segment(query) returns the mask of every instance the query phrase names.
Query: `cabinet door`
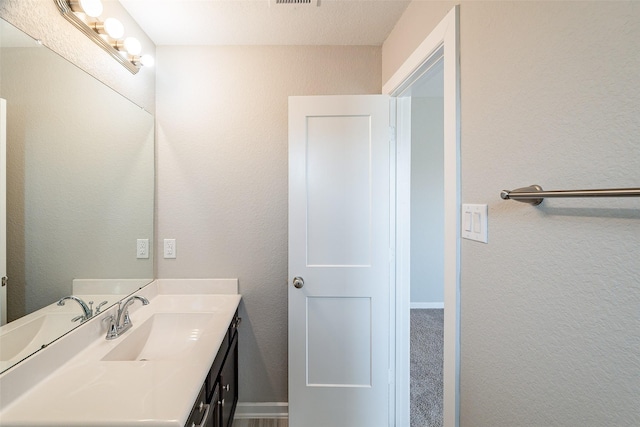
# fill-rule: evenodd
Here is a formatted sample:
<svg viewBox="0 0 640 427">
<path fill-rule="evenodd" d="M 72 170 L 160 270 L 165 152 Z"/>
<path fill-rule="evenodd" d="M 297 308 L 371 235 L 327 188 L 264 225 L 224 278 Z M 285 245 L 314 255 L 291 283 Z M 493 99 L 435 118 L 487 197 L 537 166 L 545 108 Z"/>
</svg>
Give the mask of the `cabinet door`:
<svg viewBox="0 0 640 427">
<path fill-rule="evenodd" d="M 216 383 L 213 393 L 211 401 L 209 403 L 212 411 L 211 418 L 211 427 L 221 427 L 221 410 L 220 391 L 220 387 L 218 383 Z"/>
<path fill-rule="evenodd" d="M 237 334 L 235 334 L 232 341 L 231 346 L 220 374 L 222 425 L 221 427 L 227 427 L 231 426 L 237 402 L 238 396 L 237 384 L 238 380 L 238 347 Z"/>
<path fill-rule="evenodd" d="M 228 331 L 219 349 L 211 368 L 206 381 L 207 387 L 207 401 L 210 403 L 216 403 L 221 399 L 219 395 L 213 398 L 214 388 L 219 382 L 219 376 L 226 357 L 231 339 Z"/>
</svg>

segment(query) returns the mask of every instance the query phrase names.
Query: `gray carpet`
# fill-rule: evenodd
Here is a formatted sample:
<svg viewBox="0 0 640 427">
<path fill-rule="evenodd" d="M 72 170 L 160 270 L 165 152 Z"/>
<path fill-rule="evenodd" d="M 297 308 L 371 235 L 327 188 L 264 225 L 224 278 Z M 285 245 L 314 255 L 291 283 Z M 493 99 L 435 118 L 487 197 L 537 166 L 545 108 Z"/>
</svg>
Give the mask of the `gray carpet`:
<svg viewBox="0 0 640 427">
<path fill-rule="evenodd" d="M 412 309 L 410 317 L 411 332 L 410 337 L 410 423 L 411 427 L 443 427 L 442 409 L 443 377 L 443 309 Z"/>
<path fill-rule="evenodd" d="M 234 419 L 233 423 L 233 427 L 288 427 L 288 419 Z"/>
</svg>

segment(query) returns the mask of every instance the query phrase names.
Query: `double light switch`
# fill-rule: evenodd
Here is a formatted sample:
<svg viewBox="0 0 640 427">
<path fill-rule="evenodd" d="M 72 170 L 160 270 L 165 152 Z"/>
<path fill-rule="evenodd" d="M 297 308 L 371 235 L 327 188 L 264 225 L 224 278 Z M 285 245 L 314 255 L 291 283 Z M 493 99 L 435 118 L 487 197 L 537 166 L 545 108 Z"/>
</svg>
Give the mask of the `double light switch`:
<svg viewBox="0 0 640 427">
<path fill-rule="evenodd" d="M 462 204 L 462 228 L 461 233 L 463 238 L 488 243 L 488 238 L 487 228 L 488 222 L 488 208 L 486 204 Z"/>
</svg>

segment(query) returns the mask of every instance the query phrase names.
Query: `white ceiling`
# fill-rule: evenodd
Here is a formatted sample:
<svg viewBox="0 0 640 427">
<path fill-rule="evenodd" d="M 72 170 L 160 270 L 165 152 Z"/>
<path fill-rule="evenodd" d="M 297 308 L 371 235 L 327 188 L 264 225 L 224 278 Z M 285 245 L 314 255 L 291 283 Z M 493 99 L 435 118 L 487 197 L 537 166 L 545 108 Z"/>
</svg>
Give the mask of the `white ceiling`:
<svg viewBox="0 0 640 427">
<path fill-rule="evenodd" d="M 156 45 L 381 45 L 387 37 L 410 2 L 406 0 L 319 0 L 318 5 L 280 4 L 270 4 L 275 0 L 119 0 Z"/>
</svg>

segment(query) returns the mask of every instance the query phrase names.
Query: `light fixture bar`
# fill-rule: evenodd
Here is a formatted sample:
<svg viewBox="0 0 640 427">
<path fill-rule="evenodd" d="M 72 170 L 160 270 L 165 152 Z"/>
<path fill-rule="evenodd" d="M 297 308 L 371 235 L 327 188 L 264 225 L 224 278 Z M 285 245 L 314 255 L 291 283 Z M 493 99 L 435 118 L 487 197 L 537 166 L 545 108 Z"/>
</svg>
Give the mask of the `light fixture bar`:
<svg viewBox="0 0 640 427">
<path fill-rule="evenodd" d="M 108 42 L 76 15 L 70 7 L 67 0 L 54 0 L 63 17 L 66 19 L 104 50 L 113 58 L 120 63 L 133 74 L 135 74 L 139 71 L 140 67 L 126 58 Z"/>
</svg>

